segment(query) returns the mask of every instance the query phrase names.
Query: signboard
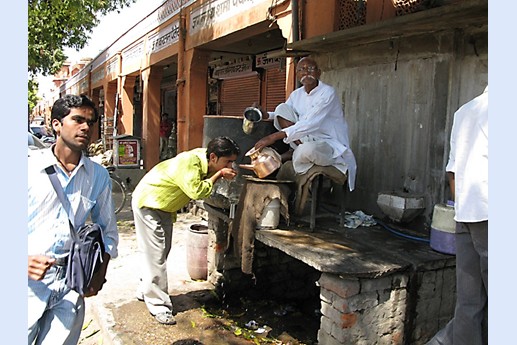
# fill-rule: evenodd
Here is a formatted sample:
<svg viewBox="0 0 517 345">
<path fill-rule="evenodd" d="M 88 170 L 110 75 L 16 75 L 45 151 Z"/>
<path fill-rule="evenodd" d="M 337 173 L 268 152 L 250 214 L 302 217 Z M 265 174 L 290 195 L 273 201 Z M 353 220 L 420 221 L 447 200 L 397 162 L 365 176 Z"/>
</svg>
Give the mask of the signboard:
<svg viewBox="0 0 517 345">
<path fill-rule="evenodd" d="M 115 155 L 114 160 L 115 166 L 120 168 L 129 167 L 140 167 L 140 143 L 139 139 L 135 138 L 129 138 L 119 139 L 115 138 Z"/>
<path fill-rule="evenodd" d="M 244 60 L 227 65 L 219 66 L 214 69 L 212 77 L 215 79 L 228 79 L 238 77 L 242 77 L 258 73 L 252 70 L 252 60 Z"/>
<path fill-rule="evenodd" d="M 199 7 L 191 11 L 190 15 L 189 34 L 194 34 L 202 29 L 211 27 L 212 25 L 233 17 L 269 0 L 214 0 Z"/>
<path fill-rule="evenodd" d="M 177 19 L 174 23 L 161 30 L 148 38 L 147 54 L 151 54 L 159 51 L 179 41 L 179 33 L 180 31 L 179 26 L 179 22 Z"/>
<path fill-rule="evenodd" d="M 136 62 L 140 62 L 144 55 L 144 43 L 145 42 L 141 41 L 134 45 L 130 48 L 122 52 L 122 56 L 124 63 L 129 64 L 135 63 Z"/>
<path fill-rule="evenodd" d="M 269 68 L 276 67 L 280 66 L 282 62 L 286 58 L 274 58 L 268 57 L 268 53 L 265 53 L 260 55 L 256 55 L 255 59 L 255 63 L 257 68 Z"/>
</svg>

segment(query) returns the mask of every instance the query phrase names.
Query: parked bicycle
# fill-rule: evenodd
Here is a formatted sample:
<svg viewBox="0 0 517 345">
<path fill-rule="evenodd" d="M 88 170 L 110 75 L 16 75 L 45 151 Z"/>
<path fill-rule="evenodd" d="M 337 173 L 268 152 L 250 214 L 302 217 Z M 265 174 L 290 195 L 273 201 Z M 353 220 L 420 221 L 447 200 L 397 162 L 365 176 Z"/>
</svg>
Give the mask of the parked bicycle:
<svg viewBox="0 0 517 345">
<path fill-rule="evenodd" d="M 109 172 L 112 184 L 112 197 L 114 205 L 115 210 L 115 214 L 117 214 L 124 208 L 128 194 L 128 190 L 125 182 L 115 172 L 116 168 L 114 166 L 110 166 L 106 168 Z"/>
</svg>

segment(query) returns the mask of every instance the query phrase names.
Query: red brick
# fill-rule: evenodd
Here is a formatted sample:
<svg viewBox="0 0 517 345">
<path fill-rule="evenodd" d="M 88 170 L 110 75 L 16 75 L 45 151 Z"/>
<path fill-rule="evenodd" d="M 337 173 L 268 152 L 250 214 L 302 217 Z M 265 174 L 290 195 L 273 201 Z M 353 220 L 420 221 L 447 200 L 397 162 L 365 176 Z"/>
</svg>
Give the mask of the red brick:
<svg viewBox="0 0 517 345">
<path fill-rule="evenodd" d="M 342 328 L 350 328 L 354 326 L 357 322 L 357 315 L 354 313 L 350 313 L 346 314 L 342 314 L 341 318 L 342 322 Z"/>
</svg>

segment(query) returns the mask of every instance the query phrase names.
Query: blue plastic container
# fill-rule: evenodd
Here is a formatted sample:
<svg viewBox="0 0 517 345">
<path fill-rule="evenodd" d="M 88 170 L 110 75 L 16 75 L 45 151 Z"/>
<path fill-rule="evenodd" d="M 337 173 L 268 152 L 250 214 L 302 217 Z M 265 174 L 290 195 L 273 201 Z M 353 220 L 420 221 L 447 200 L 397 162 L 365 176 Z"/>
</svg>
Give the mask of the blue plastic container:
<svg viewBox="0 0 517 345">
<path fill-rule="evenodd" d="M 454 211 L 454 207 L 450 205 L 440 204 L 434 206 L 430 235 L 430 245 L 433 250 L 443 253 L 452 255 L 456 255 L 456 248 L 455 233 L 456 223 L 454 219 L 455 212 Z"/>
</svg>

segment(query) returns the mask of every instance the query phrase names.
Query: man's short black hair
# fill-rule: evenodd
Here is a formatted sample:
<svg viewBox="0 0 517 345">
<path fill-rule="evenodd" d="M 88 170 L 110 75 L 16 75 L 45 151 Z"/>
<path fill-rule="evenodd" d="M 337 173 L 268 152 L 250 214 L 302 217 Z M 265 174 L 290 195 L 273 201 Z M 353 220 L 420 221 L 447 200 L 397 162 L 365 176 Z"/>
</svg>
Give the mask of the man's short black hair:
<svg viewBox="0 0 517 345">
<path fill-rule="evenodd" d="M 207 159 L 209 159 L 211 153 L 214 153 L 218 157 L 227 157 L 233 155 L 237 155 L 240 153 L 240 149 L 236 142 L 232 139 L 228 137 L 216 137 L 209 142 L 207 146 Z"/>
<path fill-rule="evenodd" d="M 93 101 L 89 99 L 86 95 L 77 95 L 67 94 L 62 97 L 55 102 L 52 108 L 51 113 L 51 120 L 58 119 L 61 123 L 63 118 L 70 114 L 72 108 L 76 108 L 87 107 L 92 109 L 94 113 L 94 118 L 92 119 L 96 122 L 98 119 L 98 111 Z"/>
</svg>

